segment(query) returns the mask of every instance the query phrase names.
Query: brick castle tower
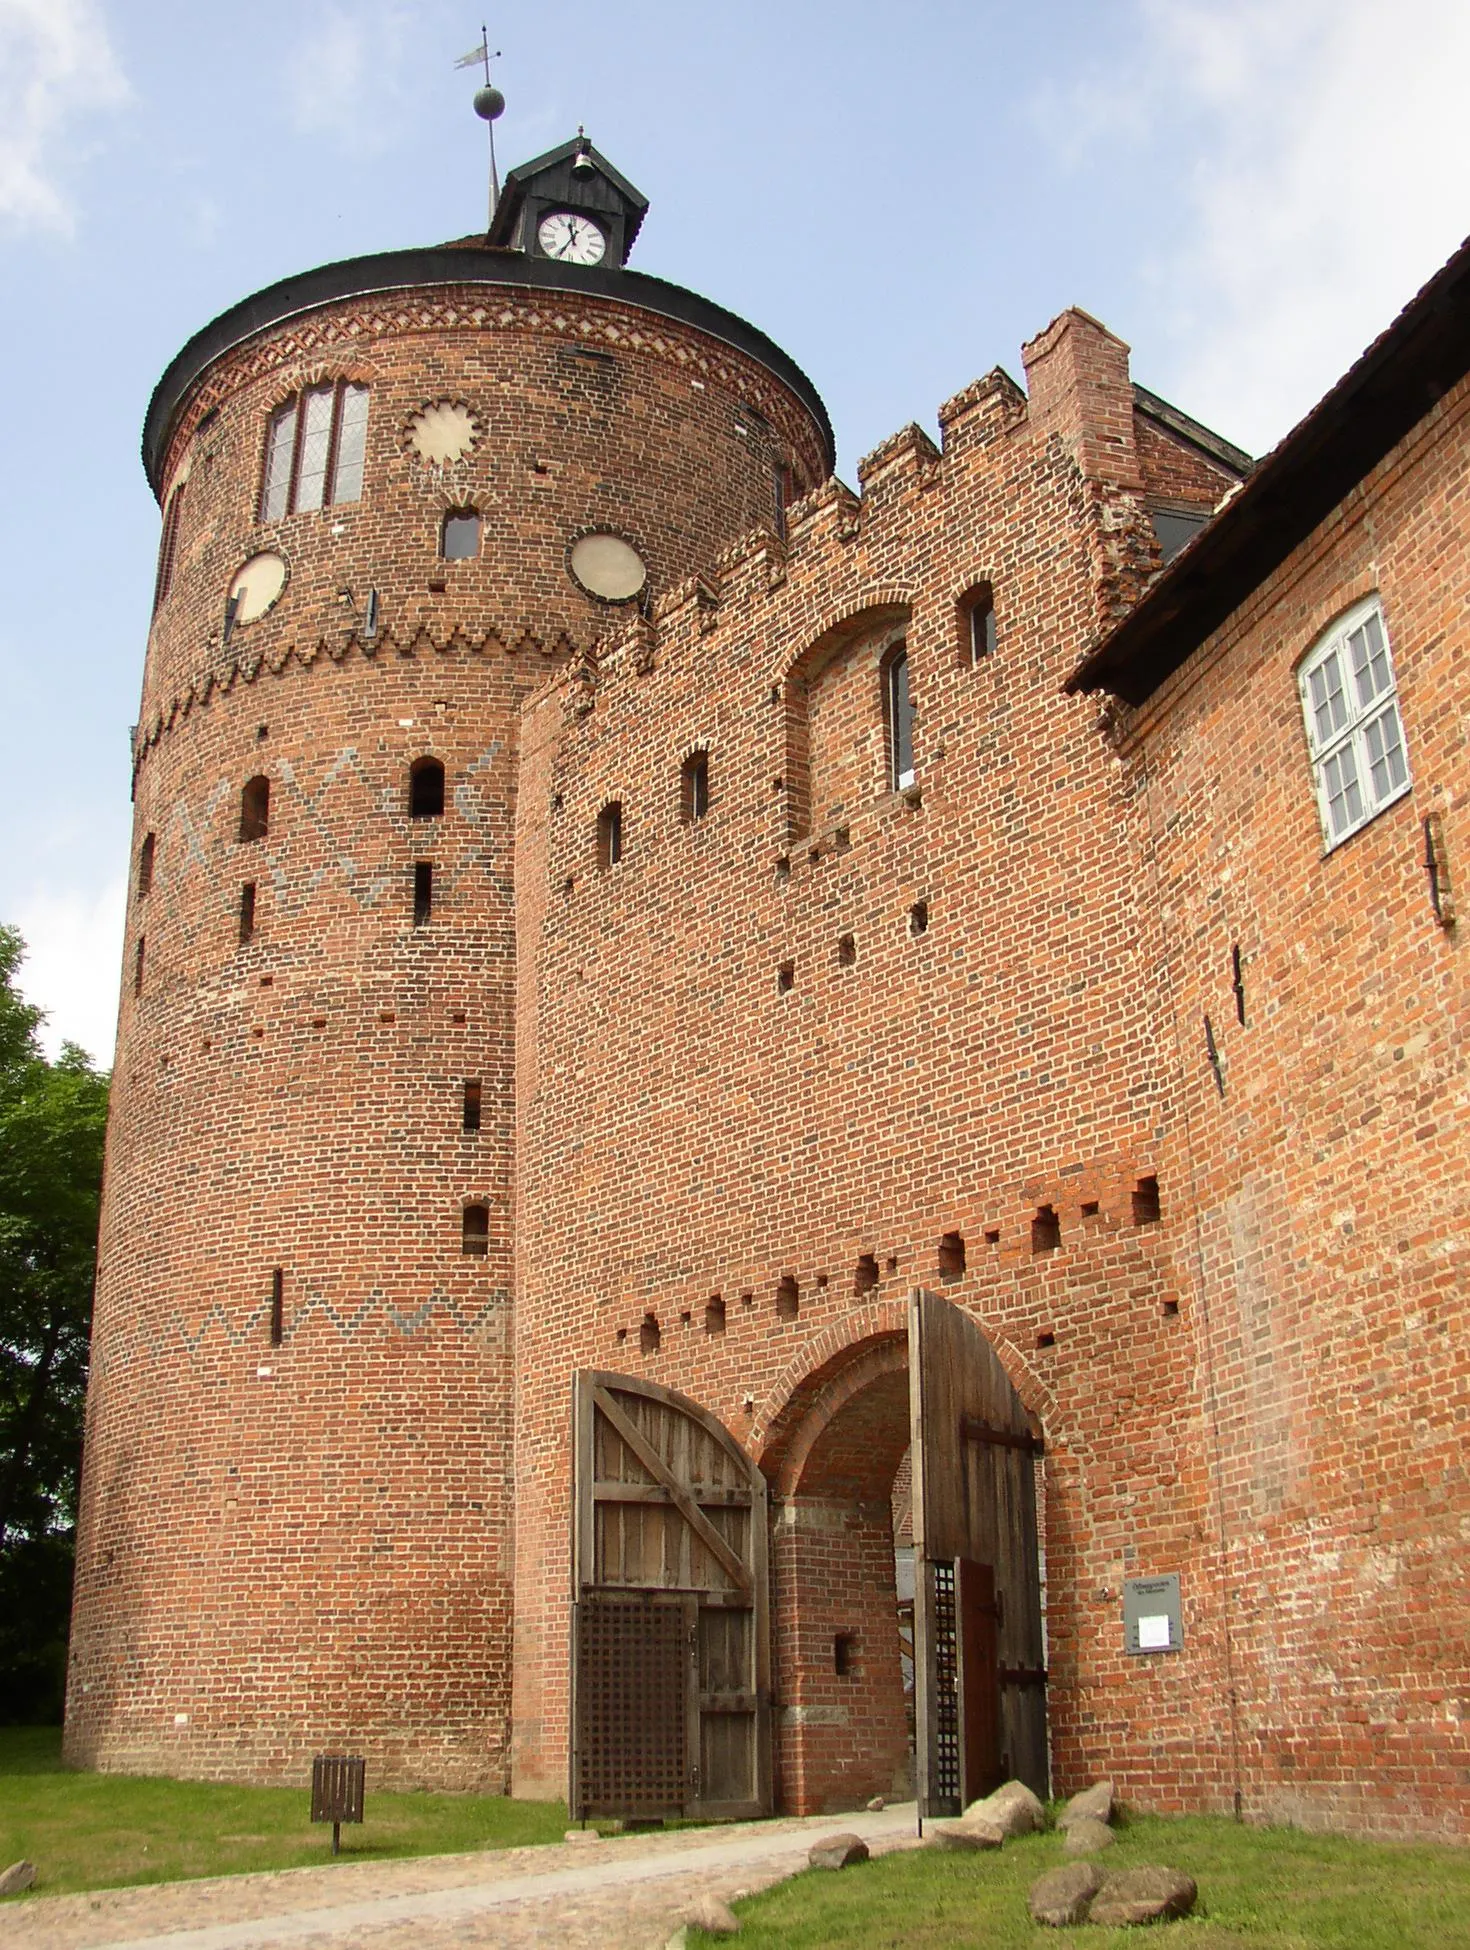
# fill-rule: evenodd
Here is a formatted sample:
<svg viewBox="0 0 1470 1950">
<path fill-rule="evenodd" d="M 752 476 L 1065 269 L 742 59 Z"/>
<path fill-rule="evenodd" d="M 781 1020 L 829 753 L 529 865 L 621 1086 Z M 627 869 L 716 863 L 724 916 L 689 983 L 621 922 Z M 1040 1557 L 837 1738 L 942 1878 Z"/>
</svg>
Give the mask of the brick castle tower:
<svg viewBox="0 0 1470 1950">
<path fill-rule="evenodd" d="M 791 361 L 757 331 L 694 294 L 623 268 L 646 202 L 590 144 L 569 143 L 509 177 L 491 236 L 331 265 L 253 296 L 191 339 L 160 382 L 147 419 L 144 460 L 166 518 L 135 749 L 134 865 L 96 1313 L 83 1539 L 70 1679 L 69 1754 L 92 1765 L 198 1773 L 288 1774 L 324 1742 L 365 1743 L 400 1780 L 501 1786 L 509 1702 L 515 989 L 514 835 L 521 704 L 628 612 L 677 585 L 830 471 L 832 439 L 819 397 Z"/>
</svg>

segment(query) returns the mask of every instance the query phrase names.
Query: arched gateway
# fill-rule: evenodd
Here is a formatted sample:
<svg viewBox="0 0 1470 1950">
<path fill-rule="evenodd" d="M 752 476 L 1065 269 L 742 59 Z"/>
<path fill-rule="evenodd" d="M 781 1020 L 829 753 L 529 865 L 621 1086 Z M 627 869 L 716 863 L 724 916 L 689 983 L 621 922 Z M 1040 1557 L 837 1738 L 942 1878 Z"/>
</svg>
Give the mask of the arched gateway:
<svg viewBox="0 0 1470 1950">
<path fill-rule="evenodd" d="M 572 1809 L 576 1816 L 742 1815 L 841 1808 L 913 1781 L 925 1814 L 948 1815 L 1010 1775 L 1045 1793 L 1049 1781 L 1035 1468 L 1043 1444 L 998 1357 L 968 1314 L 936 1294 L 914 1293 L 906 1324 L 841 1352 L 798 1389 L 761 1469 L 708 1411 L 668 1389 L 617 1374 L 583 1373 L 576 1380 Z M 767 1473 L 773 1487 L 775 1685 L 781 1730 L 773 1778 Z"/>
</svg>

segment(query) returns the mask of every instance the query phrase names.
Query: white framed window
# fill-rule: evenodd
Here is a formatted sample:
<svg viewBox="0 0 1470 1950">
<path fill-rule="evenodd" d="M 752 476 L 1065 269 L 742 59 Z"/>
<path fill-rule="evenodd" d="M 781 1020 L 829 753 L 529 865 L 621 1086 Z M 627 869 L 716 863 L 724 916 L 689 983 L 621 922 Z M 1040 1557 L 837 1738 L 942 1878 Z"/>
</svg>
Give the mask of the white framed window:
<svg viewBox="0 0 1470 1950">
<path fill-rule="evenodd" d="M 1338 617 L 1299 667 L 1299 682 L 1324 838 L 1329 851 L 1410 790 L 1411 784 L 1387 633 L 1378 597 L 1370 597 Z"/>
</svg>

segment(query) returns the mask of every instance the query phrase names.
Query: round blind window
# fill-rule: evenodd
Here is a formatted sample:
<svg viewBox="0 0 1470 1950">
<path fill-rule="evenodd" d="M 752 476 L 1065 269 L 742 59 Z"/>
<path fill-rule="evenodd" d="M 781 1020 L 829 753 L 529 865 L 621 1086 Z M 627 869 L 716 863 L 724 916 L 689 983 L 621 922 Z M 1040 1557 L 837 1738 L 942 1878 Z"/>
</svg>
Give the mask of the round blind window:
<svg viewBox="0 0 1470 1950">
<path fill-rule="evenodd" d="M 598 533 L 582 537 L 573 547 L 570 558 L 571 573 L 581 587 L 596 598 L 609 602 L 627 601 L 638 595 L 647 580 L 646 566 L 636 550 L 615 534 Z"/>
<path fill-rule="evenodd" d="M 248 559 L 236 573 L 229 586 L 228 595 L 237 605 L 234 619 L 237 624 L 247 624 L 263 616 L 274 604 L 284 589 L 287 577 L 286 565 L 281 556 L 273 552 L 262 552 Z"/>
</svg>

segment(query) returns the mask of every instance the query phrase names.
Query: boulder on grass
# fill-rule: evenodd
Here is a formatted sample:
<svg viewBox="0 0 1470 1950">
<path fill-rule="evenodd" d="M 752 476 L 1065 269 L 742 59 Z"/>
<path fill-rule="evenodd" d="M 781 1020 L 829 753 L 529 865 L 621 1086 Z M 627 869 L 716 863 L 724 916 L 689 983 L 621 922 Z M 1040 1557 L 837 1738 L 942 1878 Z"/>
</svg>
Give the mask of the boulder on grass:
<svg viewBox="0 0 1470 1950">
<path fill-rule="evenodd" d="M 14 1863 L 0 1873 L 0 1897 L 21 1893 L 35 1885 L 37 1874 L 35 1864 L 25 1858 Z"/>
<path fill-rule="evenodd" d="M 1064 1850 L 1068 1855 L 1089 1855 L 1098 1853 L 1112 1845 L 1115 1839 L 1113 1831 L 1107 1824 L 1099 1820 L 1084 1818 L 1071 1823 L 1065 1831 Z"/>
<path fill-rule="evenodd" d="M 869 1855 L 868 1845 L 860 1837 L 851 1833 L 841 1833 L 822 1838 L 809 1850 L 809 1863 L 813 1868 L 841 1869 L 867 1859 Z"/>
<path fill-rule="evenodd" d="M 1088 1921 L 1094 1924 L 1109 1927 L 1143 1924 L 1186 1916 L 1193 1907 L 1197 1894 L 1196 1883 L 1187 1875 L 1162 1867 L 1148 1866 L 1108 1875 L 1093 1902 Z"/>
<path fill-rule="evenodd" d="M 994 1822 L 977 1819 L 933 1824 L 928 1829 L 928 1839 L 935 1848 L 959 1852 L 1001 1848 L 1005 1838 L 1001 1829 Z"/>
<path fill-rule="evenodd" d="M 1102 1872 L 1091 1862 L 1077 1862 L 1048 1871 L 1033 1884 L 1029 1896 L 1030 1914 L 1035 1922 L 1054 1927 L 1067 1927 L 1090 1920 L 1089 1912 L 1094 1898 L 1105 1882 Z"/>
<path fill-rule="evenodd" d="M 704 1893 L 691 1907 L 686 1918 L 687 1924 L 694 1925 L 714 1936 L 730 1936 L 739 1933 L 742 1927 L 741 1922 L 723 1900 L 711 1893 Z"/>
<path fill-rule="evenodd" d="M 991 1795 L 973 1803 L 966 1809 L 962 1819 L 967 1824 L 976 1820 L 990 1822 L 997 1826 L 1005 1836 L 1017 1836 L 1045 1828 L 1045 1811 L 1037 1796 L 1021 1782 L 1012 1780 L 995 1790 Z"/>
<path fill-rule="evenodd" d="M 1113 1809 L 1113 1790 L 1111 1782 L 1103 1782 L 1094 1785 L 1072 1797 L 1057 1818 L 1057 1827 L 1067 1829 L 1076 1821 L 1089 1819 L 1107 1823 L 1111 1822 Z"/>
</svg>

